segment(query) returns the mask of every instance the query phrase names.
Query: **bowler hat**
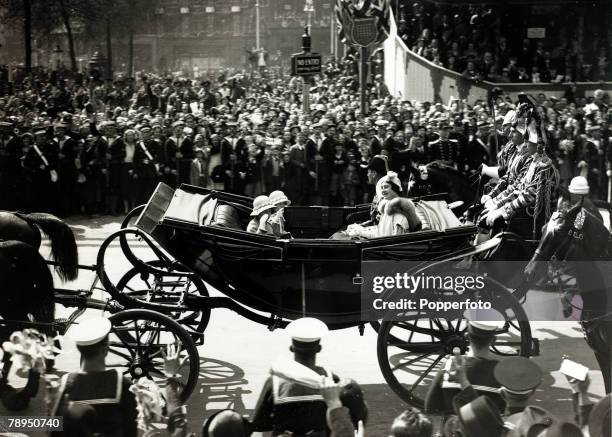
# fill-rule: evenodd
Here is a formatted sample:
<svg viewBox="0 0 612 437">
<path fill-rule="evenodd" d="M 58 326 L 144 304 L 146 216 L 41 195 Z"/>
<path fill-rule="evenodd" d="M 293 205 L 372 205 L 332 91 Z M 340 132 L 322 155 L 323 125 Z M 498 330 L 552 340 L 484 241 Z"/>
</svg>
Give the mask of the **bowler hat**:
<svg viewBox="0 0 612 437">
<path fill-rule="evenodd" d="M 458 415 L 467 436 L 500 436 L 503 429 L 504 423 L 499 413 L 498 409 L 492 400 L 486 396 L 480 396 L 473 401 L 460 407 L 458 411 Z"/>
</svg>

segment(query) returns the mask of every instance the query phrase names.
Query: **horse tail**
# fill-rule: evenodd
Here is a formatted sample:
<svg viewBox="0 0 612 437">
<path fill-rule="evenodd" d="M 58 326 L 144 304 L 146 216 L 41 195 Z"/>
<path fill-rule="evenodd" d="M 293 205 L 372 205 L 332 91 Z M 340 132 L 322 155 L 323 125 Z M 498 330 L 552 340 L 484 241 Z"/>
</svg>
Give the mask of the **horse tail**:
<svg viewBox="0 0 612 437">
<path fill-rule="evenodd" d="M 45 260 L 37 250 L 33 250 L 31 256 L 31 269 L 36 281 L 38 294 L 39 304 L 31 313 L 35 321 L 43 324 L 38 330 L 48 335 L 53 335 L 53 323 L 55 320 L 55 304 L 54 297 L 55 291 L 53 277 L 49 268 Z"/>
<path fill-rule="evenodd" d="M 51 253 L 53 258 L 58 264 L 56 271 L 62 280 L 75 280 L 78 275 L 78 251 L 76 241 L 73 233 L 70 227 L 60 219 L 53 215 L 44 213 L 21 214 L 24 219 L 33 223 L 40 227 L 44 233 L 48 236 L 51 242 Z"/>
</svg>

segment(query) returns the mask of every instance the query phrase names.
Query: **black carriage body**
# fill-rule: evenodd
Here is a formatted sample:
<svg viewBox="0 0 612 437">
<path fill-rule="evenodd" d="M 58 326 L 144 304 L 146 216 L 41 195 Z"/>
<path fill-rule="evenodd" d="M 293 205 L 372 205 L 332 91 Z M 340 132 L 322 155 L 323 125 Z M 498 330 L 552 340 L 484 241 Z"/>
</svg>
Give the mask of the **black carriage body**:
<svg viewBox="0 0 612 437">
<path fill-rule="evenodd" d="M 279 238 L 249 233 L 245 231 L 252 202 L 251 198 L 184 185 L 176 192 L 161 183 L 137 222 L 137 226 L 151 235 L 165 250 L 216 289 L 246 307 L 288 319 L 295 319 L 305 315 L 319 318 L 334 329 L 361 324 L 361 286 L 358 278 L 361 274 L 362 261 L 385 260 L 427 261 L 445 257 L 454 252 L 467 248 L 476 230 L 474 226 L 464 226 L 438 231 L 422 231 L 398 236 L 355 241 L 329 240 L 329 236 L 347 225 L 347 217 L 359 209 L 354 207 L 286 207 L 286 229 L 301 238 Z"/>
</svg>

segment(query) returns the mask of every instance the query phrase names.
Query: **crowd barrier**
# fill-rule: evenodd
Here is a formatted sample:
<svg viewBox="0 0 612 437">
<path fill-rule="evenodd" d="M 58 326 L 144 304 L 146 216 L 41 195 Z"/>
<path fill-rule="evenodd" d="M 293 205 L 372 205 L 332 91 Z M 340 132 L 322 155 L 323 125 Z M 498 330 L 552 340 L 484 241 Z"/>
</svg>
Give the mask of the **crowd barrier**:
<svg viewBox="0 0 612 437">
<path fill-rule="evenodd" d="M 486 99 L 489 91 L 495 87 L 499 87 L 514 99 L 521 92 L 536 95 L 543 92 L 546 96 L 562 97 L 570 85 L 576 85 L 576 96 L 590 96 L 598 89 L 608 90 L 612 89 L 612 82 L 581 82 L 569 84 L 529 83 L 493 83 L 485 81 L 478 82 L 465 78 L 461 74 L 439 66 L 418 55 L 409 49 L 398 35 L 394 17 L 391 15 L 391 32 L 384 44 L 385 82 L 391 94 L 404 100 L 432 101 L 440 101 L 446 104 L 451 97 L 466 100 L 471 103 L 478 99 Z"/>
</svg>

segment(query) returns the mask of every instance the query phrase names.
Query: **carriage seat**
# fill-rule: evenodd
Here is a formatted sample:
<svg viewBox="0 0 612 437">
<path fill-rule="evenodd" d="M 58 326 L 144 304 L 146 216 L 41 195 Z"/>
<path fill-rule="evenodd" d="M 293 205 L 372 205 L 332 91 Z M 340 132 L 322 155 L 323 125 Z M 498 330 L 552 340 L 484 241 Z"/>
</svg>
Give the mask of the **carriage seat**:
<svg viewBox="0 0 612 437">
<path fill-rule="evenodd" d="M 243 230 L 240 221 L 238 212 L 234 206 L 223 204 L 218 204 L 214 212 L 212 220 L 210 224 L 213 226 L 218 226 L 238 230 Z"/>
<path fill-rule="evenodd" d="M 462 224 L 449 207 L 446 201 L 441 200 L 435 201 L 428 201 L 423 200 L 414 202 L 416 213 L 422 224 L 421 230 L 426 230 L 443 231 L 447 229 L 461 226 Z"/>
<path fill-rule="evenodd" d="M 196 193 L 190 193 L 177 188 L 164 215 L 164 218 L 174 219 L 197 224 L 203 223 L 206 219 L 206 214 L 211 213 L 206 206 L 211 204 L 213 201 L 210 196 Z"/>
</svg>

